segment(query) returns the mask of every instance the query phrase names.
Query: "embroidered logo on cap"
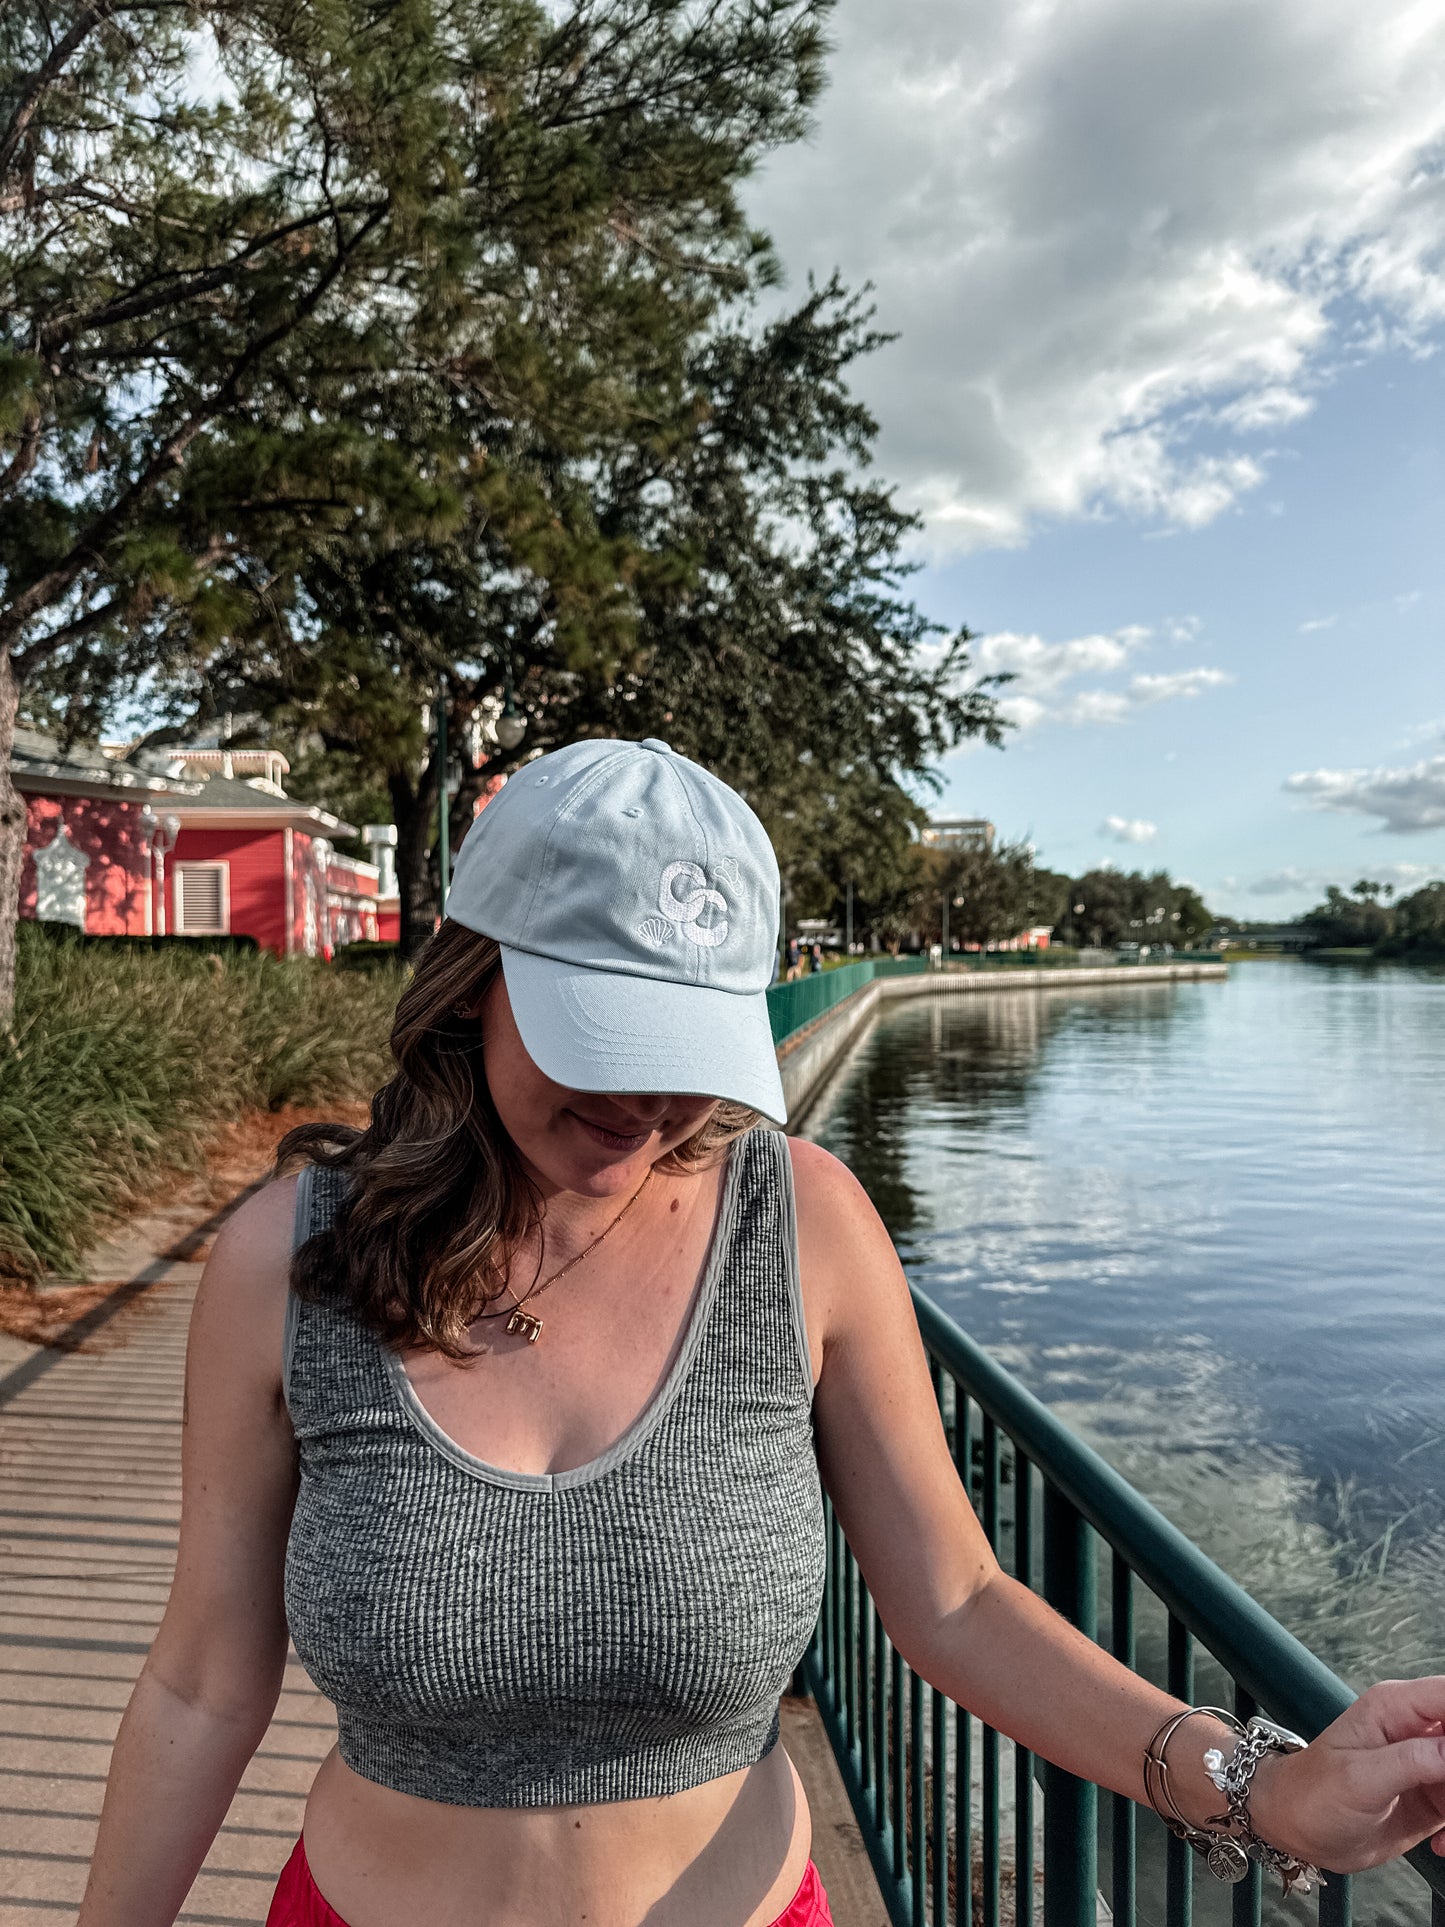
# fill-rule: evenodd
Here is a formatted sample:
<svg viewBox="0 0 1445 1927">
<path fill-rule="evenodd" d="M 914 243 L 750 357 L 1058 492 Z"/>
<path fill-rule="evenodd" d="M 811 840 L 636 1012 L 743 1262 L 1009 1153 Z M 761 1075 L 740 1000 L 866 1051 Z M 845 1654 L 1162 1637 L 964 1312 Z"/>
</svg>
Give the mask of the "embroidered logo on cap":
<svg viewBox="0 0 1445 1927">
<path fill-rule="evenodd" d="M 665 868 L 660 879 L 657 902 L 663 917 L 650 917 L 638 927 L 637 935 L 655 948 L 661 948 L 676 930 L 688 941 L 699 947 L 716 947 L 724 942 L 729 932 L 728 904 L 721 892 L 710 885 L 706 874 L 700 866 L 690 861 L 675 861 Z M 714 921 L 706 924 L 699 920 L 710 910 L 720 913 Z M 720 871 L 725 863 L 736 875 L 735 866 L 729 858 L 716 866 Z M 676 891 L 679 883 L 689 886 L 680 896 Z"/>
</svg>

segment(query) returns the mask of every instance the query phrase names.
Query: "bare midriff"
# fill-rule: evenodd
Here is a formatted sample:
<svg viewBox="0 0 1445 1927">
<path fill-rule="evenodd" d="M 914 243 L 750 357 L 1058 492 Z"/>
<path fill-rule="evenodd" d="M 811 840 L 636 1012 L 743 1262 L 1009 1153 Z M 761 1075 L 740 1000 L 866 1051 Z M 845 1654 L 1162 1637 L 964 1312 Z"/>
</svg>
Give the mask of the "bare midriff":
<svg viewBox="0 0 1445 1927">
<path fill-rule="evenodd" d="M 312 1875 L 325 1900 L 352 1927 L 596 1927 L 767 1927 L 785 1912 L 805 1874 L 812 1838 L 802 1783 L 780 1743 L 755 1766 L 666 1797 L 583 1806 L 523 1809 L 461 1808 L 393 1791 L 356 1776 L 333 1749 L 316 1776 L 306 1808 L 304 1839 Z"/>
</svg>

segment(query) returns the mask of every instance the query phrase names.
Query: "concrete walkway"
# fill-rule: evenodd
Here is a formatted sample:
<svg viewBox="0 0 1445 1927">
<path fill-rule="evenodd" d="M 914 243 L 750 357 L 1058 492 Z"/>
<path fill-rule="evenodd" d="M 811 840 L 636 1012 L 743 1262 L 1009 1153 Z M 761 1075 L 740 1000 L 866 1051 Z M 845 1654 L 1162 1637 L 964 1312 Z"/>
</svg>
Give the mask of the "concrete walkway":
<svg viewBox="0 0 1445 1927">
<path fill-rule="evenodd" d="M 130 1690 L 162 1614 L 172 1571 L 179 1510 L 179 1424 L 187 1321 L 200 1263 L 144 1254 L 132 1280 L 81 1321 L 79 1350 L 8 1349 L 17 1362 L 0 1381 L 0 1927 L 48 1927 L 73 1917 L 83 1889 L 114 1736 Z M 333 1714 L 292 1657 L 277 1714 L 179 1919 L 207 1927 L 263 1923 L 273 1884 L 299 1830 L 305 1790 L 335 1734 Z M 785 1705 L 785 1736 L 814 1808 L 814 1848 L 839 1927 L 886 1927 L 884 1910 L 815 1712 L 804 1702 Z M 209 1227 L 202 1225 L 170 1250 L 196 1251 Z M 166 1247 L 133 1231 L 152 1254 Z"/>
</svg>

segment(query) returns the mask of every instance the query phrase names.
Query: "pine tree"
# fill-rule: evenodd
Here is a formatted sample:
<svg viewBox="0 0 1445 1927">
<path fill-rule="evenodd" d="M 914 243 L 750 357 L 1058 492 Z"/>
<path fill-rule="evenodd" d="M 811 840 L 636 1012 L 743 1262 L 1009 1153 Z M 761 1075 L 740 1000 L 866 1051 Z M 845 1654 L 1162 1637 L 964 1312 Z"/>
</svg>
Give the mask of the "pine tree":
<svg viewBox="0 0 1445 1927">
<path fill-rule="evenodd" d="M 653 408 L 668 423 L 680 353 L 715 306 L 767 274 L 767 252 L 742 217 L 735 190 L 761 151 L 798 134 L 820 79 L 820 7 L 811 0 L 584 0 L 562 19 L 530 0 L 322 0 L 13 0 L 0 14 L 0 1013 L 9 1008 L 23 815 L 8 785 L 10 734 L 23 688 L 82 725 L 139 676 L 158 673 L 209 701 L 217 662 L 268 621 L 306 638 L 321 619 L 308 602 L 308 571 L 328 560 L 337 579 L 449 542 L 466 554 L 481 535 L 559 552 L 558 586 L 605 609 L 624 553 L 575 516 L 566 476 Z"/>
<path fill-rule="evenodd" d="M 846 388 L 851 365 L 878 344 L 867 308 L 833 282 L 764 326 L 746 307 L 679 344 L 687 353 L 665 390 L 612 437 L 568 446 L 553 433 L 463 488 L 473 505 L 461 529 L 427 530 L 404 542 L 358 529 L 297 559 L 287 606 L 306 621 L 259 621 L 209 659 L 207 712 L 250 711 L 291 745 L 321 745 L 297 770 L 317 798 L 351 815 L 383 775 L 397 836 L 404 947 L 422 940 L 435 919 L 438 762 L 420 717 L 445 677 L 450 768 L 463 779 L 450 811 L 455 850 L 483 783 L 527 754 L 590 734 L 663 737 L 743 789 L 773 833 L 795 905 L 825 912 L 849 880 L 877 895 L 902 887 L 908 841 L 922 814 L 906 786 L 965 734 L 1001 738 L 991 688 L 968 675 L 967 632 L 947 638 L 907 600 L 903 546 L 916 524 L 867 473 L 876 425 Z M 462 752 L 469 716 L 510 693 L 529 727 L 521 749 L 494 752 L 479 772 Z"/>
</svg>

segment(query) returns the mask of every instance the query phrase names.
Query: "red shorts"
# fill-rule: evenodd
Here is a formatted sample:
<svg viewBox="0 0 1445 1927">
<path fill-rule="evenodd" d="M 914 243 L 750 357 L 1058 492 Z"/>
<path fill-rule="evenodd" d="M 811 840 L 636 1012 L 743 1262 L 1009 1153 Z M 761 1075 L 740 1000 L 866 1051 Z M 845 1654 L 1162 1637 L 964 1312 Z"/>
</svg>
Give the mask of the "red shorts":
<svg viewBox="0 0 1445 1927">
<path fill-rule="evenodd" d="M 302 1842 L 299 1838 L 275 1888 L 265 1927 L 347 1927 L 345 1922 L 323 1897 L 312 1876 Z M 832 1919 L 825 1891 L 814 1862 L 810 1859 L 796 1894 L 771 1927 L 832 1927 Z"/>
</svg>

